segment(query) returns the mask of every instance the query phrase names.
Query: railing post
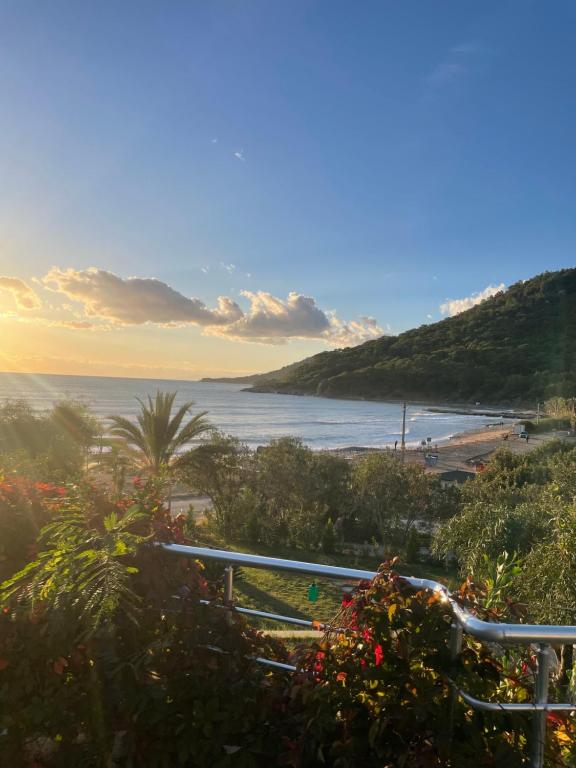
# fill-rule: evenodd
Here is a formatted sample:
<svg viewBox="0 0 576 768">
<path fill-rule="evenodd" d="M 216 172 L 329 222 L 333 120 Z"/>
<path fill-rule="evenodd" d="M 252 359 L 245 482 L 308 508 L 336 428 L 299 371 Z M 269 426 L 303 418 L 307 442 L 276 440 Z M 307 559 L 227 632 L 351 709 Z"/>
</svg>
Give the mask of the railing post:
<svg viewBox="0 0 576 768">
<path fill-rule="evenodd" d="M 451 660 L 454 661 L 460 653 L 462 649 L 463 633 L 462 627 L 456 620 L 451 623 L 449 644 Z"/>
<path fill-rule="evenodd" d="M 535 680 L 535 704 L 548 704 L 548 694 L 550 670 L 550 662 L 549 647 L 543 644 L 538 647 L 537 656 L 537 666 Z M 532 760 L 531 764 L 532 768 L 543 768 L 544 764 L 544 757 L 546 738 L 546 711 L 538 711 L 534 713 L 532 755 Z"/>
<path fill-rule="evenodd" d="M 233 581 L 234 573 L 232 565 L 227 565 L 224 570 L 224 601 L 227 606 L 231 607 L 233 603 Z M 232 622 L 232 612 L 227 610 L 227 620 L 230 625 Z"/>
<path fill-rule="evenodd" d="M 458 621 L 453 620 L 450 627 L 449 646 L 450 657 L 452 664 L 452 668 L 450 673 L 453 678 L 455 669 L 455 662 L 462 649 L 463 635 L 463 631 L 461 626 Z M 458 692 L 453 684 L 450 694 L 449 711 L 448 725 L 450 745 L 451 745 L 453 736 L 455 709 L 458 696 Z"/>
</svg>

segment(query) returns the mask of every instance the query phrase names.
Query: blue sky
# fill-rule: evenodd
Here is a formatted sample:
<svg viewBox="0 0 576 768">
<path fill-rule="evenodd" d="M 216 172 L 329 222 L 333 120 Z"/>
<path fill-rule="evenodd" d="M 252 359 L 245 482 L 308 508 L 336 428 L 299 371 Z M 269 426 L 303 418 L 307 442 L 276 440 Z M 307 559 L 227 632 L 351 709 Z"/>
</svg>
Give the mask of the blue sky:
<svg viewBox="0 0 576 768">
<path fill-rule="evenodd" d="M 342 322 L 372 315 L 378 327 L 396 332 L 441 318 L 440 304 L 552 269 L 574 265 L 575 248 L 576 6 L 573 2 L 386 0 L 360 2 L 280 0 L 244 1 L 96 2 L 0 0 L 0 275 L 22 279 L 30 287 L 50 270 L 106 270 L 119 277 L 155 278 L 184 296 L 197 298 L 213 309 L 222 294 L 247 311 L 251 300 L 239 291 L 262 292 L 284 300 L 291 291 L 311 298 L 324 313 L 333 310 Z M 36 343 L 73 350 L 99 340 L 98 355 L 109 345 L 122 355 L 123 344 L 160 344 L 173 352 L 167 366 L 177 366 L 185 350 L 207 360 L 207 370 L 263 370 L 325 348 L 325 338 L 294 334 L 288 344 L 203 334 L 204 327 L 159 327 L 124 321 L 103 301 L 96 307 L 59 281 L 47 299 L 45 283 L 34 289 L 42 306 L 26 307 L 25 332 L 31 332 L 35 311 L 42 326 Z M 84 314 L 104 324 L 90 334 L 50 325 L 51 310 L 61 319 L 70 301 L 75 318 Z M 4 334 L 15 333 L 19 310 L 5 305 Z"/>
</svg>

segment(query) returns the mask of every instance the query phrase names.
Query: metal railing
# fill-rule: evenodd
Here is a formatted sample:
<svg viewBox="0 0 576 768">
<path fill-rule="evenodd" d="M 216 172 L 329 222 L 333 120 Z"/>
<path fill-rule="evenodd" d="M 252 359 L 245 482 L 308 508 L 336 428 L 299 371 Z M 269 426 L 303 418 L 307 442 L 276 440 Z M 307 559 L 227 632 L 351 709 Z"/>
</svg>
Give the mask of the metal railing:
<svg viewBox="0 0 576 768">
<path fill-rule="evenodd" d="M 448 642 L 453 660 L 460 654 L 464 632 L 479 640 L 504 644 L 537 645 L 534 701 L 520 703 L 483 701 L 475 698 L 462 689 L 455 688 L 455 693 L 474 709 L 497 712 L 532 712 L 534 716 L 531 758 L 531 768 L 542 768 L 544 764 L 544 754 L 546 735 L 546 713 L 551 711 L 564 712 L 576 710 L 576 703 L 549 703 L 548 696 L 550 673 L 551 644 L 563 645 L 576 643 L 576 626 L 536 625 L 486 622 L 476 617 L 457 602 L 444 585 L 432 580 L 410 577 L 402 577 L 405 582 L 416 589 L 426 589 L 440 594 L 443 600 L 451 610 L 453 618 Z M 229 611 L 263 619 L 328 630 L 331 625 L 238 606 L 233 604 L 233 565 L 308 575 L 330 579 L 363 580 L 372 580 L 378 573 L 371 571 L 276 558 L 215 549 L 174 544 L 161 544 L 165 551 L 177 555 L 225 563 L 224 576 L 224 605 L 219 606 Z M 295 666 L 259 657 L 254 659 L 259 663 L 288 671 L 298 671 Z M 200 601 L 207 605 L 211 605 L 210 601 Z"/>
</svg>

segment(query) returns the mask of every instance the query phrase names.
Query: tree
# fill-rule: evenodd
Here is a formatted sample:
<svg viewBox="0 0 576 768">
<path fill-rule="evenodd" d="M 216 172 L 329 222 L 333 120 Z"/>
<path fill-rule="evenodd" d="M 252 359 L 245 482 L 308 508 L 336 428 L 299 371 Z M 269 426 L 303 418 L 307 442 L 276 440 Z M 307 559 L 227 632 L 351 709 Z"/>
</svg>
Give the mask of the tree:
<svg viewBox="0 0 576 768">
<path fill-rule="evenodd" d="M 372 523 L 376 526 L 381 542 L 386 545 L 404 545 L 407 536 L 415 521 L 429 518 L 432 507 L 431 502 L 432 482 L 420 467 L 405 465 L 393 456 L 382 453 L 374 453 L 367 456 L 355 469 L 353 480 L 353 489 L 355 493 L 356 516 L 364 525 Z"/>
<path fill-rule="evenodd" d="M 557 528 L 561 517 L 558 507 L 572 502 L 576 493 L 576 449 L 560 441 L 552 441 L 527 455 L 519 456 L 502 449 L 493 456 L 485 471 L 463 486 L 461 494 L 462 504 L 459 512 L 437 530 L 433 548 L 437 555 L 445 557 L 451 555 L 457 557 L 462 575 L 473 573 L 480 578 L 484 577 L 484 555 L 493 560 L 505 551 L 526 557 L 541 542 L 547 541 Z M 535 591 L 534 605 L 539 598 Z"/>
<path fill-rule="evenodd" d="M 250 484 L 253 468 L 253 454 L 235 438 L 214 431 L 209 441 L 198 447 L 195 451 L 194 461 L 185 466 L 179 474 L 184 481 L 198 491 L 209 497 L 212 503 L 212 509 L 207 511 L 207 516 L 213 520 L 218 531 L 227 539 L 236 537 L 249 517 L 254 513 L 256 504 L 251 501 Z"/>
<path fill-rule="evenodd" d="M 1 464 L 12 471 L 39 479 L 63 480 L 80 475 L 100 428 L 98 422 L 89 412 L 84 404 L 71 400 L 64 400 L 57 403 L 47 413 L 37 413 L 25 400 L 5 402 L 0 408 L 0 440 Z"/>
<path fill-rule="evenodd" d="M 323 552 L 327 554 L 333 554 L 336 546 L 336 536 L 333 523 L 331 518 L 329 518 L 326 523 L 322 532 L 321 539 L 321 547 Z"/>
<path fill-rule="evenodd" d="M 119 439 L 124 450 L 129 453 L 139 466 L 154 475 L 158 475 L 164 471 L 170 471 L 190 460 L 190 453 L 179 454 L 179 450 L 190 444 L 193 440 L 212 428 L 205 418 L 207 411 L 200 412 L 184 423 L 185 417 L 189 415 L 194 403 L 188 402 L 184 404 L 172 415 L 173 406 L 177 392 L 162 392 L 158 390 L 154 399 L 149 395 L 146 403 L 137 397 L 140 407 L 140 412 L 137 417 L 137 424 L 122 416 L 114 415 L 109 417 L 112 422 L 111 435 Z"/>
<path fill-rule="evenodd" d="M 269 445 L 259 448 L 255 457 L 254 489 L 259 501 L 259 516 L 262 538 L 269 544 L 288 542 L 293 546 L 307 548 L 318 544 L 325 524 L 330 517 L 335 521 L 341 516 L 349 503 L 349 466 L 345 460 L 325 454 L 315 453 L 296 438 L 287 437 L 272 441 Z"/>
</svg>

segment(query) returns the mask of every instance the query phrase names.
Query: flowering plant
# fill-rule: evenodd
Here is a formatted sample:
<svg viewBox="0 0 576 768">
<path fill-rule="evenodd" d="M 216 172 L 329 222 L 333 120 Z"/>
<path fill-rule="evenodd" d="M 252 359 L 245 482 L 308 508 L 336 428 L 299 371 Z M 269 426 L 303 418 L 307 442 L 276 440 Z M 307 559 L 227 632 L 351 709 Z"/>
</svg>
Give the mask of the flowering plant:
<svg viewBox="0 0 576 768">
<path fill-rule="evenodd" d="M 532 698 L 533 662 L 529 654 L 513 653 L 486 648 L 466 635 L 460 656 L 452 660 L 448 646 L 451 612 L 440 594 L 414 589 L 392 569 L 393 563 L 385 563 L 372 583 L 362 583 L 353 595 L 344 598 L 341 611 L 332 622 L 333 629 L 310 651 L 304 652 L 299 662 L 304 671 L 293 680 L 292 697 L 307 728 L 296 729 L 291 752 L 299 757 L 291 763 L 300 767 L 316 765 L 320 755 L 322 764 L 339 768 L 397 766 L 409 768 L 500 766 L 511 768 L 526 765 L 532 722 L 528 714 L 478 712 L 461 701 L 454 691 L 457 685 L 481 700 L 520 701 Z M 549 722 L 548 765 L 564 765 L 576 732 L 571 719 L 559 715 Z M 481 591 L 467 581 L 460 590 L 460 599 L 480 610 Z"/>
</svg>

